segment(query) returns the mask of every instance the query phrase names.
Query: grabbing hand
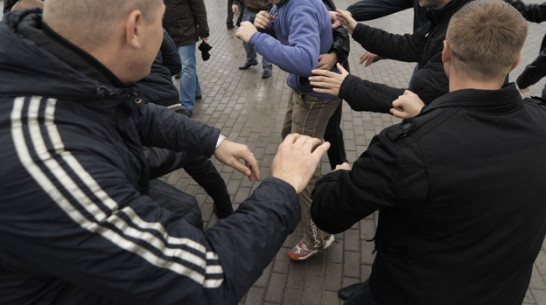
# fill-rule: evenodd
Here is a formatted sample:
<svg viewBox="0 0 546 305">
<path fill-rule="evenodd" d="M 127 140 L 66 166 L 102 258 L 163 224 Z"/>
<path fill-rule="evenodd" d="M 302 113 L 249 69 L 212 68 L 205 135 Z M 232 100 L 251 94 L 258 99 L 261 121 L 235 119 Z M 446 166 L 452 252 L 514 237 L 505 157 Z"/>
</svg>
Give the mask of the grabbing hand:
<svg viewBox="0 0 546 305">
<path fill-rule="evenodd" d="M 344 26 L 349 34 L 352 34 L 357 24 L 357 21 L 353 18 L 351 13 L 345 10 L 340 9 L 336 9 L 336 17 L 340 23 Z"/>
<path fill-rule="evenodd" d="M 329 11 L 329 14 L 332 25 L 332 29 L 336 29 L 337 27 L 342 26 L 341 22 L 337 19 L 337 13 L 334 11 Z"/>
<path fill-rule="evenodd" d="M 255 26 L 250 22 L 249 21 L 245 21 L 240 23 L 240 27 L 239 28 L 236 32 L 236 37 L 242 40 L 246 43 L 248 43 L 253 34 L 257 32 L 257 30 Z"/>
<path fill-rule="evenodd" d="M 361 64 L 365 63 L 365 67 L 367 67 L 376 62 L 384 58 L 376 54 L 370 52 L 366 52 L 361 55 L 359 63 Z"/>
<path fill-rule="evenodd" d="M 349 163 L 348 162 L 344 162 L 342 163 L 337 165 L 335 169 L 334 170 L 334 171 L 343 170 L 351 170 L 351 167 Z"/>
<path fill-rule="evenodd" d="M 230 166 L 237 170 L 246 176 L 251 181 L 255 179 L 260 180 L 260 174 L 257 161 L 252 153 L 246 145 L 230 141 L 226 139 L 217 147 L 214 153 L 215 157 L 220 161 L 225 164 Z M 242 159 L 245 163 L 245 164 L 240 163 L 238 159 Z"/>
<path fill-rule="evenodd" d="M 399 118 L 405 119 L 412 118 L 418 115 L 421 111 L 424 106 L 424 104 L 420 98 L 414 93 L 408 90 L 405 90 L 403 95 L 399 96 L 392 104 L 393 108 L 390 109 L 391 114 Z"/>
<path fill-rule="evenodd" d="M 324 70 L 316 69 L 311 71 L 314 76 L 309 77 L 310 84 L 314 87 L 313 90 L 314 92 L 327 94 L 335 96 L 339 96 L 339 90 L 343 82 L 347 75 L 349 75 L 348 71 L 343 68 L 341 64 L 337 63 L 337 67 L 341 74 L 329 71 L 330 70 Z"/>
<path fill-rule="evenodd" d="M 316 68 L 319 69 L 327 70 L 331 70 L 337 62 L 337 56 L 335 52 L 331 52 L 331 53 L 324 54 L 320 54 L 319 56 L 319 60 Z"/>
<path fill-rule="evenodd" d="M 270 23 L 273 18 L 267 11 L 263 10 L 264 11 L 261 11 L 257 14 L 256 15 L 254 22 L 254 26 L 258 29 L 263 30 L 267 29 Z"/>
<path fill-rule="evenodd" d="M 321 159 L 330 146 L 329 142 L 321 143 L 320 139 L 294 133 L 288 135 L 280 145 L 271 165 L 271 172 L 272 176 L 283 180 L 292 185 L 298 194 L 307 186 Z"/>
</svg>

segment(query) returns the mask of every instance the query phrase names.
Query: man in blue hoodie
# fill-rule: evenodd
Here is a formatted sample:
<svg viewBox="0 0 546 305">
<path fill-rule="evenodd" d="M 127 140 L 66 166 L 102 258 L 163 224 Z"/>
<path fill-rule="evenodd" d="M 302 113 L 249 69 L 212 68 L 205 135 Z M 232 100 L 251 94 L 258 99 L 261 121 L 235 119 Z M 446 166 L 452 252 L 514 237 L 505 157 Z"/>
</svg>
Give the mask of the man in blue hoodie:
<svg viewBox="0 0 546 305">
<path fill-rule="evenodd" d="M 289 73 L 287 84 L 293 89 L 290 96 L 282 131 L 282 137 L 295 132 L 323 139 L 325 129 L 329 119 L 340 103 L 340 99 L 331 95 L 314 92 L 307 78 L 311 75 L 311 71 L 317 67 L 320 54 L 328 53 L 333 41 L 331 21 L 327 10 L 321 0 L 269 0 L 275 6 L 268 12 L 262 11 L 257 14 L 254 23 L 243 22 L 235 35 L 241 39 L 270 61 Z M 309 209 L 311 201 L 310 194 L 320 172 L 316 171 L 314 177 L 300 196 L 302 207 L 302 223 L 304 230 L 303 239 L 292 249 L 287 253 L 292 260 L 304 260 L 331 245 L 334 239 L 333 235 L 327 234 L 317 229 L 309 215 Z"/>
</svg>

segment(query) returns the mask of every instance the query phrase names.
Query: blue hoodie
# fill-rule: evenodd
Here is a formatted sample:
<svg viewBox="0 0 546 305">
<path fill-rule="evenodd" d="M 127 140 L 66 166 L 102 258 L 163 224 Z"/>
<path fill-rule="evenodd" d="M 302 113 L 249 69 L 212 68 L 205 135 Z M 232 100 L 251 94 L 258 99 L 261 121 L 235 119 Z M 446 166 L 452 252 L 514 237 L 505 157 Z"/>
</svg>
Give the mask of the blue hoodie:
<svg viewBox="0 0 546 305">
<path fill-rule="evenodd" d="M 274 6 L 269 14 L 275 16 L 266 32 L 257 32 L 251 38 L 249 43 L 256 48 L 256 51 L 289 74 L 286 84 L 301 94 L 307 94 L 324 98 L 331 98 L 332 96 L 313 92 L 308 80 L 312 70 L 316 68 L 320 54 L 328 53 L 332 46 L 333 42 L 332 26 L 327 9 L 320 0 L 286 0 Z"/>
</svg>

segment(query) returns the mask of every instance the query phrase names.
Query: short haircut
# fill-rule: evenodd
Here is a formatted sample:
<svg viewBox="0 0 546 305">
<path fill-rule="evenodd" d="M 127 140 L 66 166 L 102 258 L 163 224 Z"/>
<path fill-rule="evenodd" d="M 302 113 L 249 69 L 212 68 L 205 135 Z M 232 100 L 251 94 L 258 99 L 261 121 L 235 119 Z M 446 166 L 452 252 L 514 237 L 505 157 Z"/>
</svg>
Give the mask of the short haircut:
<svg viewBox="0 0 546 305">
<path fill-rule="evenodd" d="M 44 20 L 50 25 L 53 23 L 63 28 L 67 28 L 77 31 L 77 35 L 86 39 L 90 43 L 99 43 L 107 39 L 112 33 L 113 28 L 116 23 L 132 11 L 137 10 L 141 11 L 145 22 L 152 23 L 154 18 L 153 9 L 161 2 L 149 0 L 50 0 L 46 0 L 44 10 Z"/>
<path fill-rule="evenodd" d="M 452 16 L 447 31 L 446 38 L 450 47 L 452 58 L 452 63 L 457 70 L 478 80 L 489 80 L 493 78 L 504 78 L 510 71 L 512 65 L 518 57 L 527 35 L 527 23 L 521 14 L 512 6 L 501 0 L 476 0 L 467 4 Z"/>
<path fill-rule="evenodd" d="M 14 11 L 24 9 L 39 7 L 37 8 L 43 8 L 44 2 L 39 0 L 20 0 L 16 2 L 11 9 L 11 11 Z"/>
</svg>

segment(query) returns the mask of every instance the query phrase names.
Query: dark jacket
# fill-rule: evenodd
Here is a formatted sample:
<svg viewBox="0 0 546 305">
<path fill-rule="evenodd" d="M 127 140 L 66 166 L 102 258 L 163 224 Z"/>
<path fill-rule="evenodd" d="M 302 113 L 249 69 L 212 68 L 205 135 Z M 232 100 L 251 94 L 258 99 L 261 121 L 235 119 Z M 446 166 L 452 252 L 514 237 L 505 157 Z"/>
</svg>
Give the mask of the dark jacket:
<svg viewBox="0 0 546 305">
<path fill-rule="evenodd" d="M 205 231 L 194 228 L 180 217 L 160 207 L 146 195 L 148 182 L 142 145 L 192 151 L 209 157 L 214 152 L 219 130 L 189 119 L 166 108 L 143 102 L 134 85 L 124 84 L 96 60 L 47 28 L 35 10 L 9 13 L 0 25 L 0 156 L 3 164 L 0 168 L 0 304 L 236 304 L 258 278 L 300 220 L 300 204 L 294 188 L 279 179 L 267 178 L 233 215 Z"/>
<path fill-rule="evenodd" d="M 233 4 L 237 4 L 241 2 L 244 5 L 245 9 L 253 13 L 257 13 L 260 11 L 265 10 L 269 11 L 272 7 L 271 1 L 270 3 L 269 0 L 243 0 L 237 1 L 239 0 L 233 0 Z"/>
<path fill-rule="evenodd" d="M 413 22 L 413 29 L 415 30 L 429 21 L 426 17 L 426 9 L 421 7 L 418 0 L 361 0 L 347 7 L 347 11 L 351 13 L 353 18 L 357 21 L 367 21 L 390 15 L 409 8 L 413 8 L 414 15 Z"/>
<path fill-rule="evenodd" d="M 201 38 L 209 37 L 209 29 L 207 21 L 207 17 L 206 8 L 203 0 L 165 0 L 166 9 L 163 21 L 163 25 L 178 47 L 194 44 Z"/>
<path fill-rule="evenodd" d="M 337 61 L 342 64 L 345 69 L 349 71 L 348 57 L 350 50 L 350 38 L 348 33 L 345 28 L 341 26 L 333 29 L 333 44 L 329 52 L 335 52 L 337 57 Z M 322 0 L 328 11 L 336 11 L 336 6 L 333 0 Z"/>
<path fill-rule="evenodd" d="M 379 218 L 375 241 L 377 251 L 370 278 L 370 285 L 373 297 L 378 305 L 396 304 L 481 305 L 520 305 L 526 293 L 535 259 L 542 246 L 546 228 L 546 164 L 543 160 L 546 150 L 546 105 L 530 99 L 523 100 L 513 83 L 500 90 L 460 90 L 444 95 L 425 108 L 419 116 L 386 129 L 373 139 L 368 148 L 354 164 L 351 171 L 334 171 L 320 179 L 314 191 L 311 215 L 317 226 L 328 233 L 339 233 L 379 209 Z"/>
<path fill-rule="evenodd" d="M 538 57 L 533 62 L 526 66 L 525 70 L 518 77 L 516 81 L 518 87 L 524 89 L 536 83 L 546 75 L 546 35 L 544 35 Z M 526 20 L 533 22 L 540 23 L 546 20 L 546 2 L 539 4 L 526 4 L 518 0 L 505 0 L 517 9 L 523 15 Z"/>
<path fill-rule="evenodd" d="M 443 68 L 441 54 L 448 24 L 451 17 L 458 9 L 472 0 L 453 0 L 441 9 L 427 11 L 428 23 L 419 28 L 412 34 L 399 35 L 389 33 L 381 29 L 371 27 L 361 23 L 357 25 L 353 32 L 353 38 L 363 46 L 366 50 L 386 58 L 407 62 L 418 62 L 419 70 L 413 78 L 409 89 L 418 95 L 427 104 L 436 98 L 448 92 L 448 80 Z M 395 88 L 361 79 L 353 75 L 348 75 L 341 85 L 339 96 L 347 101 L 353 110 L 362 111 L 368 111 L 388 113 L 394 100 L 404 93 L 405 88 Z"/>
<path fill-rule="evenodd" d="M 180 94 L 178 90 L 174 85 L 171 77 L 181 71 L 181 62 L 176 45 L 166 31 L 163 32 L 163 40 L 157 56 L 152 65 L 150 74 L 136 83 L 138 90 L 143 96 L 146 102 L 150 102 L 164 106 L 169 106 L 180 103 Z"/>
</svg>

